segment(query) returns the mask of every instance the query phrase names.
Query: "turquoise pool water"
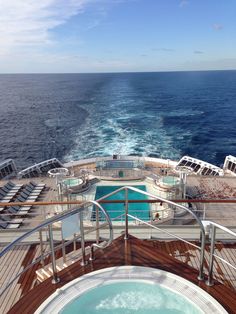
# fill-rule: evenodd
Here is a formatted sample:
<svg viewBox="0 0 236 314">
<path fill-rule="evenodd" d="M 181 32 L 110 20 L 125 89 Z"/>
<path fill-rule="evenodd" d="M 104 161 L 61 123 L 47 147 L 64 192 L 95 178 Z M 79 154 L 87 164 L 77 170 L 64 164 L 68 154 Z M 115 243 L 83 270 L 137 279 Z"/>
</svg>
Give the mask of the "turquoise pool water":
<svg viewBox="0 0 236 314">
<path fill-rule="evenodd" d="M 74 178 L 70 179 L 67 179 L 63 181 L 67 186 L 72 186 L 70 187 L 76 186 L 82 183 L 84 181 L 81 179 Z"/>
<path fill-rule="evenodd" d="M 171 176 L 167 176 L 162 178 L 162 182 L 165 184 L 172 185 L 177 185 L 175 184 L 179 183 L 179 178 L 178 178 Z"/>
<path fill-rule="evenodd" d="M 129 206 L 129 214 L 133 215 L 143 220 L 150 220 L 150 215 L 149 204 L 147 203 L 130 203 Z M 108 212 L 110 216 L 110 218 L 114 218 L 124 213 L 125 211 L 125 207 L 123 203 L 116 204 L 112 203 L 114 204 L 102 204 L 102 205 Z M 122 187 L 123 186 L 97 186 L 96 191 L 95 200 L 96 200 Z M 149 198 L 145 195 L 141 194 L 134 191 L 129 190 L 128 195 L 128 199 L 131 200 L 138 200 L 147 199 Z M 125 198 L 125 191 L 123 190 L 107 198 L 107 200 L 124 200 Z M 143 191 L 146 191 L 146 186 L 144 185 L 140 185 L 136 186 L 132 186 L 139 189 Z"/>
<path fill-rule="evenodd" d="M 170 290 L 159 285 L 142 281 L 132 281 L 126 282 L 123 281 L 119 282 L 101 285 L 88 291 L 65 306 L 60 313 L 65 314 L 79 313 L 94 314 L 155 314 L 159 313 L 164 314 L 202 314 L 202 311 L 198 308 L 186 298 Z"/>
</svg>

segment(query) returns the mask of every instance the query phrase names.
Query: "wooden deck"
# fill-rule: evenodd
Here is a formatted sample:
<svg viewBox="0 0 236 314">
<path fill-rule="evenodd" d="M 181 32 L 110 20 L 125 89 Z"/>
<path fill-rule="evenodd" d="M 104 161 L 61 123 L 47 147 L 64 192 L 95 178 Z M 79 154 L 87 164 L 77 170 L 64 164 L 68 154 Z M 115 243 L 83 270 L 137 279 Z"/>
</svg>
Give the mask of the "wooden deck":
<svg viewBox="0 0 236 314">
<path fill-rule="evenodd" d="M 10 301 L 5 301 L 5 308 L 1 307 L 0 312 L 12 314 L 19 313 L 33 313 L 46 298 L 58 288 L 72 280 L 89 272 L 108 267 L 127 265 L 144 266 L 162 269 L 182 276 L 199 286 L 209 293 L 222 304 L 229 313 L 236 313 L 236 303 L 235 294 L 236 282 L 235 284 L 236 273 L 218 262 L 215 268 L 215 278 L 218 280 L 213 287 L 206 286 L 204 282 L 197 281 L 199 260 L 199 252 L 194 248 L 186 244 L 179 241 L 160 241 L 140 240 L 131 236 L 126 242 L 121 235 L 119 238 L 115 239 L 109 248 L 95 251 L 96 259 L 84 267 L 80 266 L 79 262 L 72 265 L 59 273 L 60 283 L 56 285 L 51 284 L 51 278 L 38 285 L 35 285 L 35 271 L 39 265 L 36 265 L 22 276 L 10 291 L 11 295 Z M 236 259 L 236 244 L 217 244 L 217 253 L 235 265 Z M 18 260 L 18 267 L 24 267 L 37 254 L 38 250 L 38 246 L 31 246 L 31 248 L 22 255 L 20 262 Z M 4 276 L 10 276 L 9 271 L 13 266 L 9 257 L 8 272 Z M 207 264 L 208 256 L 206 256 L 205 266 L 207 269 Z M 17 300 L 19 300 L 10 310 L 9 309 Z M 0 274 L 2 277 L 2 266 Z M 19 259 L 15 258 L 15 262 Z"/>
</svg>

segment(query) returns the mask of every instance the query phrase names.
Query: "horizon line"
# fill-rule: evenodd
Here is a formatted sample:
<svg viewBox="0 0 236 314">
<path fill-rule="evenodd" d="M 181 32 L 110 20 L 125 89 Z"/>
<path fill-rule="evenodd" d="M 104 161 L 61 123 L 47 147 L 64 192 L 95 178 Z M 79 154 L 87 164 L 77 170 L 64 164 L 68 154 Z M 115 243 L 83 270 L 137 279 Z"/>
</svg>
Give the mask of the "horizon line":
<svg viewBox="0 0 236 314">
<path fill-rule="evenodd" d="M 219 69 L 199 70 L 175 70 L 155 71 L 113 71 L 105 72 L 107 71 L 101 72 L 12 72 L 6 73 L 8 72 L 2 73 L 0 73 L 0 75 L 27 75 L 48 74 L 94 74 L 125 74 L 144 73 L 167 73 L 186 72 L 217 72 L 222 71 L 236 71 L 236 67 L 235 69 Z"/>
</svg>

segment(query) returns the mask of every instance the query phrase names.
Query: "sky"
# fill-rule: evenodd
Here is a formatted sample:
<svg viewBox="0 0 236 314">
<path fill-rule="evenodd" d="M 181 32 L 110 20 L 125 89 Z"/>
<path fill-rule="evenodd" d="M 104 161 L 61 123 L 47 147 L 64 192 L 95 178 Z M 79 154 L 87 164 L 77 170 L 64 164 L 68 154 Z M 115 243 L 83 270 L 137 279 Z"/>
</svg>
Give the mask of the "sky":
<svg viewBox="0 0 236 314">
<path fill-rule="evenodd" d="M 117 72 L 166 71 L 213 70 L 236 69 L 236 0 L 6 0 L 0 0 L 0 73 L 60 73 Z"/>
</svg>

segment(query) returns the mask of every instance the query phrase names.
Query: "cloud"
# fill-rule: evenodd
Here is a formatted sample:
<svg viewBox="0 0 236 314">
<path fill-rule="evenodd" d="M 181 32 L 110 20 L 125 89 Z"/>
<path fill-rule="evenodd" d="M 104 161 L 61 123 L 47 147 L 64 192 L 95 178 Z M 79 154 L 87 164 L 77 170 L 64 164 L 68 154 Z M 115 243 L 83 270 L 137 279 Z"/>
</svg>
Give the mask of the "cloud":
<svg viewBox="0 0 236 314">
<path fill-rule="evenodd" d="M 26 0 L 22 1 L 16 0 L 0 0 L 0 22 L 1 44 L 1 48 L 0 53 L 7 52 L 13 48 L 46 44 L 50 44 L 53 40 L 49 32 L 56 27 L 62 25 L 73 16 L 83 11 L 84 6 L 90 1 L 88 0 L 42 0 L 38 1 L 34 0 Z"/>
<path fill-rule="evenodd" d="M 194 53 L 195 54 L 203 54 L 204 52 L 199 50 L 195 50 Z"/>
<path fill-rule="evenodd" d="M 156 51 L 167 52 L 174 52 L 175 50 L 171 48 L 153 48 L 152 51 Z"/>
<path fill-rule="evenodd" d="M 220 24 L 215 23 L 214 25 L 213 23 L 213 28 L 217 31 L 221 30 L 223 28 L 224 27 Z"/>
<path fill-rule="evenodd" d="M 179 4 L 179 8 L 180 6 L 181 8 L 187 6 L 189 3 L 190 2 L 186 0 L 182 0 Z"/>
</svg>

